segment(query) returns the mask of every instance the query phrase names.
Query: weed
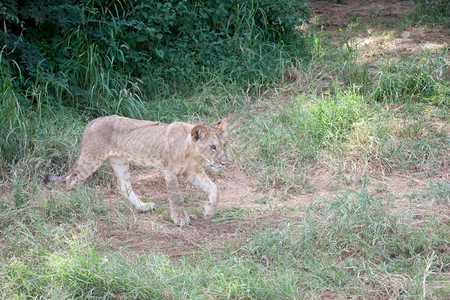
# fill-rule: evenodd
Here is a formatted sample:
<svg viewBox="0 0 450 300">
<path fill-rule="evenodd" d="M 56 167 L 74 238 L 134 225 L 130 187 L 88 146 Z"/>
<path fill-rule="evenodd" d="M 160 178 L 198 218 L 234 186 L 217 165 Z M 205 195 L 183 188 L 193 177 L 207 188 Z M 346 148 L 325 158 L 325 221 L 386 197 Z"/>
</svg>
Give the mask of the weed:
<svg viewBox="0 0 450 300">
<path fill-rule="evenodd" d="M 270 197 L 266 196 L 264 196 L 255 200 L 254 201 L 255 203 L 260 204 L 266 204 L 270 202 Z"/>
<path fill-rule="evenodd" d="M 385 204 L 369 196 L 363 187 L 360 192 L 351 191 L 334 200 L 311 206 L 301 228 L 288 223 L 282 229 L 265 231 L 240 248 L 246 255 L 250 255 L 256 263 L 277 269 L 282 275 L 292 272 L 302 277 L 302 282 L 319 294 L 323 283 L 338 294 L 345 290 L 347 295 L 363 290 L 366 295 L 375 294 L 383 298 L 398 293 L 408 296 L 417 296 L 432 292 L 424 289 L 423 282 L 414 280 L 415 276 L 423 278 L 431 269 L 438 270 L 445 265 L 444 261 L 434 259 L 434 253 L 445 248 L 445 241 L 440 234 L 426 235 L 427 230 L 436 230 L 437 224 L 430 223 L 424 228 L 418 228 L 405 224 L 403 220 L 390 214 Z M 412 277 L 403 277 L 399 279 L 406 284 L 402 289 L 394 280 L 390 282 L 401 291 L 390 288 L 386 289 L 386 278 L 406 271 L 411 272 Z M 367 278 L 371 278 L 371 287 L 367 286 Z M 368 269 L 368 265 L 376 266 Z M 422 259 L 428 256 L 429 260 Z"/>
<path fill-rule="evenodd" d="M 148 255 L 143 253 L 131 259 L 122 253 L 96 247 L 92 244 L 93 224 L 101 212 L 89 213 L 84 208 L 86 204 L 79 203 L 76 195 L 65 204 L 62 198 L 51 203 L 62 207 L 47 207 L 44 211 L 27 206 L 2 209 L 1 215 L 2 233 L 9 241 L 2 251 L 1 267 L 2 297 L 8 298 L 20 294 L 28 297 L 41 296 L 49 297 L 56 296 L 87 298 L 148 297 L 154 298 L 181 297 L 189 298 L 246 297 L 250 298 L 279 297 L 288 297 L 304 298 L 307 294 L 322 295 L 330 292 L 334 295 L 375 295 L 382 298 L 401 294 L 403 298 L 423 296 L 430 297 L 446 294 L 438 285 L 442 277 L 432 275 L 440 272 L 448 260 L 448 252 L 442 252 L 447 245 L 448 226 L 438 220 L 424 223 L 419 227 L 410 223 L 406 215 L 395 216 L 390 213 L 390 205 L 370 196 L 363 185 L 362 190 L 345 192 L 335 199 L 319 201 L 311 205 L 301 223 L 287 219 L 275 227 L 269 227 L 260 232 L 251 231 L 245 240 L 237 241 L 236 246 L 216 252 L 198 252 L 175 261 L 161 254 Z M 242 221 L 251 211 L 234 208 L 219 214 L 214 223 L 232 222 L 237 219 Z M 92 220 L 84 225 L 77 225 L 73 231 L 69 223 L 78 224 L 83 220 Z M 66 220 L 67 225 L 61 224 L 60 220 Z"/>
<path fill-rule="evenodd" d="M 224 211 L 220 211 L 218 212 L 213 220 L 214 223 L 220 224 L 224 224 L 229 223 L 236 220 L 241 221 L 245 220 L 246 214 L 248 210 L 238 207 L 233 207 Z"/>
</svg>

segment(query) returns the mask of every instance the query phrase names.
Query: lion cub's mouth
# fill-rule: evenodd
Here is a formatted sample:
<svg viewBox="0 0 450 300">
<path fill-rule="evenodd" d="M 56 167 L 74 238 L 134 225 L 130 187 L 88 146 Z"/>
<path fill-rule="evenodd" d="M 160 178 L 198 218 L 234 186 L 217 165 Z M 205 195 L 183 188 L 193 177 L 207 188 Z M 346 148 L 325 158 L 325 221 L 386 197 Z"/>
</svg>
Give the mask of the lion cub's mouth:
<svg viewBox="0 0 450 300">
<path fill-rule="evenodd" d="M 222 165 L 219 165 L 219 166 L 209 162 L 208 161 L 207 166 L 208 166 L 214 171 L 216 172 L 220 172 L 224 169 L 225 165 L 224 163 L 219 163 Z"/>
</svg>

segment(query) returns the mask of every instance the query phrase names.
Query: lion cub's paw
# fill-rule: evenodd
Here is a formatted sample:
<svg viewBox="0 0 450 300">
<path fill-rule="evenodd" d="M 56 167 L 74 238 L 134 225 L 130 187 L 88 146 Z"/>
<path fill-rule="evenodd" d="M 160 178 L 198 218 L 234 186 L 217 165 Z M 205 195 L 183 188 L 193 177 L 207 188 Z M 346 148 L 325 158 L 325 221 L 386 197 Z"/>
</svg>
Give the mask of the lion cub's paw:
<svg viewBox="0 0 450 300">
<path fill-rule="evenodd" d="M 190 224 L 190 219 L 188 215 L 183 211 L 178 212 L 176 211 L 172 211 L 171 213 L 171 217 L 173 221 L 176 225 L 182 226 L 186 226 Z"/>
<path fill-rule="evenodd" d="M 204 208 L 203 215 L 205 220 L 210 220 L 214 216 L 216 209 L 214 206 L 206 205 Z"/>
<path fill-rule="evenodd" d="M 155 203 L 151 202 L 147 203 L 144 203 L 141 207 L 137 208 L 136 209 L 137 212 L 146 212 L 152 210 L 156 209 L 155 208 Z"/>
</svg>

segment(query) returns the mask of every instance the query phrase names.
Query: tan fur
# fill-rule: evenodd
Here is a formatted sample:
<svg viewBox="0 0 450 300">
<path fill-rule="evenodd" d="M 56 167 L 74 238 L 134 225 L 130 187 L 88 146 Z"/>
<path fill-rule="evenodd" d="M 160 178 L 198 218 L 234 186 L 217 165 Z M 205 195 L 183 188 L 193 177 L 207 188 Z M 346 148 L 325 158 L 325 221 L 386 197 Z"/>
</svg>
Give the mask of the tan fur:
<svg viewBox="0 0 450 300">
<path fill-rule="evenodd" d="M 189 182 L 205 191 L 209 197 L 204 207 L 204 217 L 208 219 L 214 215 L 218 201 L 218 189 L 215 183 L 210 180 L 203 170 L 206 165 L 219 172 L 227 163 L 227 158 L 223 134 L 226 126 L 226 120 L 210 126 L 199 124 L 195 125 L 179 122 L 170 124 L 141 120 L 136 120 L 117 116 L 99 117 L 92 121 L 85 127 L 82 137 L 79 155 L 75 164 L 67 174 L 59 177 L 46 174 L 45 181 L 56 181 L 65 180 L 68 189 L 88 178 L 105 160 L 109 160 L 117 178 L 117 187 L 120 193 L 131 202 L 137 211 L 146 211 L 154 208 L 155 203 L 142 203 L 133 191 L 130 180 L 129 164 L 162 169 L 168 190 L 171 212 L 171 216 L 175 224 L 184 225 L 189 224 L 189 217 L 185 212 L 182 204 L 183 202 L 178 186 L 178 177 L 185 177 Z"/>
</svg>

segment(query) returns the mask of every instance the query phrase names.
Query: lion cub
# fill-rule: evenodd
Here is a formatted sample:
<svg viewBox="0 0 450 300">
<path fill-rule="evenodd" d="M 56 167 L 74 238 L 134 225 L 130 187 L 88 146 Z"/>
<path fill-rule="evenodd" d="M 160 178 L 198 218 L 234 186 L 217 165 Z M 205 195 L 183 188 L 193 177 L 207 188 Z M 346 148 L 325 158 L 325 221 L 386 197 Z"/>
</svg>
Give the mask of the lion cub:
<svg viewBox="0 0 450 300">
<path fill-rule="evenodd" d="M 105 160 L 109 161 L 117 178 L 117 188 L 122 195 L 129 200 L 136 210 L 142 212 L 154 209 L 155 203 L 142 203 L 132 190 L 130 179 L 129 164 L 158 168 L 163 171 L 168 191 L 172 219 L 174 223 L 182 226 L 189 224 L 190 220 L 183 207 L 183 200 L 179 190 L 177 177 L 185 177 L 190 183 L 206 192 L 208 200 L 204 206 L 204 216 L 207 220 L 214 215 L 218 202 L 218 188 L 215 183 L 208 178 L 204 171 L 205 165 L 216 171 L 222 170 L 227 163 L 224 135 L 227 119 L 210 126 L 199 124 L 194 125 L 181 122 L 169 124 L 143 120 L 137 120 L 113 115 L 95 119 L 86 125 L 82 135 L 80 150 L 75 165 L 64 176 L 45 175 L 45 182 L 52 182 L 65 180 L 68 189 L 88 178 Z"/>
</svg>

